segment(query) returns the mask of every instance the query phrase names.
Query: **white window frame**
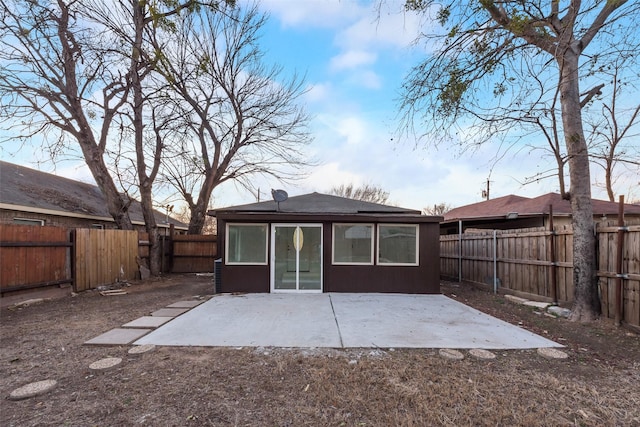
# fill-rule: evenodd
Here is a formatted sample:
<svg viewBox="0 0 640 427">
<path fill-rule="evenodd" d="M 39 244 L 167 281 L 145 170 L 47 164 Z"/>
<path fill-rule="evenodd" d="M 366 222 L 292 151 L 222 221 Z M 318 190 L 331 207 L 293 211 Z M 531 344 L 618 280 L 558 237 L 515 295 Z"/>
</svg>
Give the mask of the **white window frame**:
<svg viewBox="0 0 640 427">
<path fill-rule="evenodd" d="M 331 247 L 332 251 L 332 265 L 374 265 L 375 255 L 375 233 L 376 229 L 375 224 L 371 223 L 332 223 L 332 243 Z M 367 226 L 371 228 L 371 240 L 370 262 L 337 262 L 335 259 L 335 244 L 336 240 L 335 238 L 336 226 Z"/>
<path fill-rule="evenodd" d="M 377 265 L 384 266 L 419 266 L 419 262 L 420 258 L 419 249 L 420 245 L 419 224 L 391 223 L 378 223 L 377 226 L 377 246 L 376 261 Z M 401 263 L 385 262 L 381 262 L 380 257 L 380 239 L 381 235 L 380 228 L 383 227 L 414 227 L 416 231 L 415 248 L 416 259 L 414 263 Z"/>
<path fill-rule="evenodd" d="M 18 225 L 25 225 L 44 226 L 45 224 L 45 220 L 39 219 L 17 217 L 16 217 L 14 219 L 13 217 L 13 222 Z M 23 221 L 19 223 L 18 223 L 14 221 Z"/>
<path fill-rule="evenodd" d="M 268 265 L 269 259 L 268 247 L 269 243 L 269 224 L 265 223 L 227 223 L 225 233 L 226 231 L 225 240 L 225 265 Z M 229 261 L 229 226 L 259 226 L 264 228 L 265 235 L 264 258 L 264 262 L 235 262 Z"/>
</svg>

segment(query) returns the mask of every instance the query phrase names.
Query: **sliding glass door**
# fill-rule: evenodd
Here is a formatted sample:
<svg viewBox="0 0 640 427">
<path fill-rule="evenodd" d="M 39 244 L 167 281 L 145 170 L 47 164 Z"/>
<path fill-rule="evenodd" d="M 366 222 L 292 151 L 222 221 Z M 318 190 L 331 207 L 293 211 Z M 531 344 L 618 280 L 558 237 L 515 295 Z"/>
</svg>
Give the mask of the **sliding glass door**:
<svg viewBox="0 0 640 427">
<path fill-rule="evenodd" d="M 322 224 L 274 224 L 272 228 L 271 273 L 271 292 L 322 292 Z"/>
</svg>

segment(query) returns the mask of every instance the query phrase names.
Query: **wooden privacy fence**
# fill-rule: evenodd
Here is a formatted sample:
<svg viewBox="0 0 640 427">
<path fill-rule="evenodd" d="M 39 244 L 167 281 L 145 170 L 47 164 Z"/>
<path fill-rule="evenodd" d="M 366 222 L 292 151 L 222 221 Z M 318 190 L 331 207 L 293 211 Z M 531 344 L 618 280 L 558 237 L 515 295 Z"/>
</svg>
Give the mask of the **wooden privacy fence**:
<svg viewBox="0 0 640 427">
<path fill-rule="evenodd" d="M 171 235 L 167 245 L 170 249 L 169 258 L 170 258 L 169 269 L 165 270 L 175 273 L 200 272 L 214 272 L 214 260 L 217 254 L 217 236 L 213 235 Z"/>
<path fill-rule="evenodd" d="M 69 284 L 73 282 L 70 260 L 73 243 L 70 240 L 69 231 L 63 228 L 53 227 L 39 227 L 27 225 L 10 225 L 0 224 L 0 292 L 4 293 L 55 285 Z"/>
<path fill-rule="evenodd" d="M 78 229 L 72 230 L 56 227 L 42 227 L 27 225 L 0 224 L 0 292 L 4 294 L 11 292 L 65 284 L 71 284 L 76 292 L 95 288 L 101 285 L 139 278 L 139 260 L 143 262 L 149 257 L 148 234 L 135 231 L 88 229 Z M 163 259 L 163 272 L 213 272 L 216 253 L 216 236 L 208 235 L 194 236 L 173 235 L 162 242 L 165 255 Z"/>
<path fill-rule="evenodd" d="M 556 228 L 552 231 L 541 228 L 471 232 L 460 235 L 440 236 L 440 268 L 443 276 L 460 280 L 481 283 L 518 295 L 529 297 L 535 296 L 547 301 L 572 302 L 574 297 L 573 272 L 573 232 L 570 226 Z M 630 225 L 621 227 L 608 225 L 596 228 L 598 251 L 597 268 L 603 315 L 614 318 L 616 309 L 616 280 L 620 283 L 621 319 L 628 324 L 640 327 L 640 225 Z M 622 258 L 617 260 L 617 247 L 620 241 Z"/>
<path fill-rule="evenodd" d="M 103 284 L 136 279 L 138 271 L 138 267 L 136 259 L 138 255 L 139 238 L 138 231 L 88 229 L 77 229 L 73 232 L 75 236 L 75 291 L 82 291 L 92 289 Z"/>
</svg>

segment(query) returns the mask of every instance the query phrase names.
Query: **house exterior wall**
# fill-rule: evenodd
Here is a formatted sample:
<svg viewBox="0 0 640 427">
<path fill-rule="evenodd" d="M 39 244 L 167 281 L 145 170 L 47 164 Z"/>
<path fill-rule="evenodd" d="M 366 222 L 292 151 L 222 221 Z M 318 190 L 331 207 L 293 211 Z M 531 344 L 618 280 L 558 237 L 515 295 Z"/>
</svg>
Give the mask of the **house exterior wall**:
<svg viewBox="0 0 640 427">
<path fill-rule="evenodd" d="M 419 266 L 351 265 L 332 265 L 332 226 L 334 221 L 328 220 L 320 221 L 316 218 L 305 221 L 297 220 L 291 223 L 321 223 L 323 227 L 323 292 L 368 292 L 391 293 L 440 293 L 439 241 L 439 222 L 419 223 Z M 219 292 L 240 292 L 259 293 L 270 292 L 271 231 L 268 235 L 267 265 L 226 265 L 225 247 L 227 222 L 234 223 L 250 222 L 271 224 L 276 223 L 287 223 L 284 219 L 262 220 L 228 220 L 218 218 L 218 253 L 222 255 L 221 276 Z M 357 222 L 352 218 L 348 223 L 388 224 L 383 216 L 376 221 L 367 218 Z M 345 220 L 338 220 L 339 223 L 344 224 Z M 412 223 L 408 218 L 405 223 Z"/>
<path fill-rule="evenodd" d="M 70 217 L 61 216 L 12 210 L 4 210 L 0 210 L 0 223 L 9 224 L 14 223 L 14 219 L 17 218 L 39 220 L 43 220 L 45 226 L 54 226 L 70 228 L 94 228 L 94 224 L 99 224 L 105 229 L 116 229 L 115 223 L 98 219 L 90 219 Z M 138 230 L 140 231 L 144 231 L 144 226 Z"/>
</svg>

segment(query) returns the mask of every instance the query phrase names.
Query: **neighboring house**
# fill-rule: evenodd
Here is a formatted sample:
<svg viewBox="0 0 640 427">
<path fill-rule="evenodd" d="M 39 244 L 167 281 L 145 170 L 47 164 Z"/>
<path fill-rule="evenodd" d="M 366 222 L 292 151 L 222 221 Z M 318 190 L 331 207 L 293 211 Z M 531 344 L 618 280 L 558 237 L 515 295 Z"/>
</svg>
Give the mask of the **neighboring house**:
<svg viewBox="0 0 640 427">
<path fill-rule="evenodd" d="M 444 215 L 444 221 L 440 224 L 441 234 L 457 234 L 459 230 L 459 225 L 462 224 L 462 230 L 475 229 L 510 229 L 536 227 L 548 227 L 550 207 L 552 205 L 554 227 L 567 225 L 571 224 L 571 206 L 569 201 L 563 199 L 559 193 L 549 193 L 533 198 L 510 195 L 460 207 L 451 210 Z M 618 203 L 600 200 L 592 199 L 594 220 L 611 222 L 617 220 L 619 207 Z M 624 204 L 625 218 L 636 221 L 640 220 L 640 205 Z"/>
<path fill-rule="evenodd" d="M 383 205 L 316 193 L 292 197 L 280 203 L 270 201 L 213 210 L 208 213 L 217 218 L 218 252 L 222 257 L 219 265 L 218 292 L 385 292 L 408 293 L 439 293 L 439 217 L 425 216 L 419 211 Z"/>
<path fill-rule="evenodd" d="M 0 223 L 58 226 L 72 228 L 92 228 L 109 229 L 116 228 L 113 218 L 109 215 L 104 197 L 97 186 L 77 181 L 6 162 L 0 160 Z M 176 231 L 187 230 L 187 225 L 155 210 L 155 216 L 159 227 L 167 229 L 173 224 Z M 144 221 L 140 203 L 134 200 L 129 209 L 130 217 L 137 230 L 144 231 Z"/>
</svg>

